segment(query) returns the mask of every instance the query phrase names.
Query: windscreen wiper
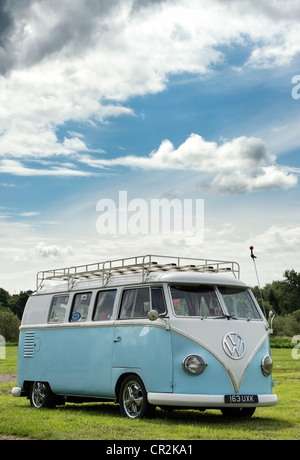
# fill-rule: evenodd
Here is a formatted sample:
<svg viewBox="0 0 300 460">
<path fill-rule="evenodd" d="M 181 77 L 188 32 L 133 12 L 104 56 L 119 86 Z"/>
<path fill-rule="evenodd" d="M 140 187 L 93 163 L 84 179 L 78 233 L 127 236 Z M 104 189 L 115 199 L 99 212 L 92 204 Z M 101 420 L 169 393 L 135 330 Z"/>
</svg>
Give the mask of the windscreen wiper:
<svg viewBox="0 0 300 460">
<path fill-rule="evenodd" d="M 239 318 L 234 315 L 230 315 L 225 314 L 218 316 L 217 316 L 212 319 L 220 319 L 227 318 L 228 320 L 233 319 L 238 320 Z"/>
</svg>

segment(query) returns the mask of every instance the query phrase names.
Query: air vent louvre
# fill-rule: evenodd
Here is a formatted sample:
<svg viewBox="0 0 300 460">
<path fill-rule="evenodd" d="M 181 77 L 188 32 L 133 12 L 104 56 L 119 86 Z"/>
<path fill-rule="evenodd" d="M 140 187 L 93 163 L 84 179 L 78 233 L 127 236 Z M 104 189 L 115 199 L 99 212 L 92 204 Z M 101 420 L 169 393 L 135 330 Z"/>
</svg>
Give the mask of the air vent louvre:
<svg viewBox="0 0 300 460">
<path fill-rule="evenodd" d="M 35 332 L 26 332 L 24 342 L 24 356 L 25 358 L 29 358 L 33 357 L 33 353 L 35 344 Z"/>
</svg>

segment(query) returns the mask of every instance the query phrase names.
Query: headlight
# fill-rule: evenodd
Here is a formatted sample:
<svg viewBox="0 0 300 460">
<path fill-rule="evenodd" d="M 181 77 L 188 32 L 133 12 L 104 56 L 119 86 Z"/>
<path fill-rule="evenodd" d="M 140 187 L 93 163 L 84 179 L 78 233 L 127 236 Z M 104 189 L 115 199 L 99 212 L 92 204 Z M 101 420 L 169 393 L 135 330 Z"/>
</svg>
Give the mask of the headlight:
<svg viewBox="0 0 300 460">
<path fill-rule="evenodd" d="M 270 356 L 267 355 L 262 358 L 261 367 L 262 371 L 265 376 L 269 376 L 271 374 L 273 366 L 273 362 Z"/>
<path fill-rule="evenodd" d="M 182 364 L 183 368 L 188 374 L 193 375 L 198 375 L 202 373 L 205 369 L 207 365 L 203 358 L 201 356 L 194 354 L 190 354 L 192 355 L 189 355 L 184 359 Z"/>
</svg>

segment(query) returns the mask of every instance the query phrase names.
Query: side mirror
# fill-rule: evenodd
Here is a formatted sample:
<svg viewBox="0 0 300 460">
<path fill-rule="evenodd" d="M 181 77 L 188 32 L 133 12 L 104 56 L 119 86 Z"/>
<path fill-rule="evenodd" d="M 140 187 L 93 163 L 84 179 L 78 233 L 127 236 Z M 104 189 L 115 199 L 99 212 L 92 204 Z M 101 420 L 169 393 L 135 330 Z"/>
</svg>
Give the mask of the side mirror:
<svg viewBox="0 0 300 460">
<path fill-rule="evenodd" d="M 157 311 L 155 310 L 150 310 L 148 313 L 148 319 L 151 321 L 156 321 L 158 319 L 159 315 Z"/>
<path fill-rule="evenodd" d="M 272 334 L 273 332 L 273 322 L 276 315 L 272 312 L 274 311 L 270 311 L 269 313 L 270 327 L 269 333 Z"/>
</svg>

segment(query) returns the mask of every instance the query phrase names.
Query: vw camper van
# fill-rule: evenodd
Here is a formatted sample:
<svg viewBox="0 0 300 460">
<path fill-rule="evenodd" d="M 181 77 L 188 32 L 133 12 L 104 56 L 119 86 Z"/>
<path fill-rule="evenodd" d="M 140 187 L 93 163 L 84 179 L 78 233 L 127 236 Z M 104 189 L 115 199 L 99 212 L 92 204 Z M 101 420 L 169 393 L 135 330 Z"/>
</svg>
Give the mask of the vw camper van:
<svg viewBox="0 0 300 460">
<path fill-rule="evenodd" d="M 278 398 L 272 391 L 272 362 L 270 351 L 268 323 L 248 286 L 240 280 L 240 269 L 237 262 L 149 255 L 39 272 L 37 276 L 37 288 L 26 304 L 21 324 L 18 354 L 18 386 L 12 389 L 13 396 L 27 396 L 34 408 L 53 407 L 67 402 L 98 401 L 114 401 L 119 403 L 121 414 L 132 419 L 153 415 L 156 407 L 168 408 L 220 409 L 224 415 L 251 416 L 257 407 L 277 405 Z"/>
</svg>

